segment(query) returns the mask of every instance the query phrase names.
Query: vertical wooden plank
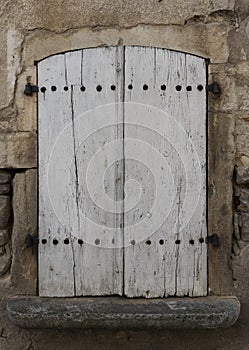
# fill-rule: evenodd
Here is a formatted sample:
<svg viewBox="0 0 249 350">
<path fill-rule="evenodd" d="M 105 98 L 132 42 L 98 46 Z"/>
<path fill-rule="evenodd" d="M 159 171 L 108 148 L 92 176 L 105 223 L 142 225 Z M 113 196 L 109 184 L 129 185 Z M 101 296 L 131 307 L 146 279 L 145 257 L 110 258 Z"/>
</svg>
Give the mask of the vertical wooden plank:
<svg viewBox="0 0 249 350">
<path fill-rule="evenodd" d="M 189 244 L 188 232 L 185 228 L 188 213 L 184 210 L 184 203 L 186 203 L 187 194 L 189 181 L 192 181 L 190 170 L 194 170 L 189 163 L 193 161 L 191 144 L 187 134 L 189 122 L 189 118 L 195 118 L 195 115 L 190 115 L 187 107 L 187 92 L 186 87 L 187 83 L 186 78 L 187 69 L 186 64 L 186 55 L 178 52 L 169 52 L 169 59 L 170 73 L 167 85 L 170 102 L 166 108 L 169 114 L 174 118 L 176 125 L 175 131 L 176 135 L 173 146 L 179 155 L 182 167 L 180 172 L 177 167 L 173 169 L 177 193 L 176 198 L 176 202 L 172 214 L 172 219 L 170 229 L 173 233 L 172 244 L 175 245 L 174 251 L 175 277 L 174 292 L 177 296 L 189 294 L 188 283 L 192 276 L 191 276 L 194 258 L 190 249 L 193 247 Z"/>
<path fill-rule="evenodd" d="M 70 223 L 74 221 L 75 213 L 74 206 L 66 204 L 70 202 L 68 188 L 63 184 L 70 183 L 68 177 L 68 168 L 64 161 L 72 156 L 73 151 L 72 147 L 73 143 L 72 130 L 70 126 L 72 121 L 70 92 L 63 89 L 66 84 L 64 55 L 56 55 L 40 62 L 38 66 L 38 83 L 41 89 L 38 98 L 38 120 L 39 142 L 39 235 L 40 239 L 39 250 L 39 294 L 42 296 L 74 296 L 74 258 L 71 244 L 65 244 L 64 241 L 70 240 L 71 233 L 74 229 Z M 60 145 L 60 153 L 53 152 L 56 143 L 60 134 L 66 130 L 67 136 L 67 142 Z"/>
<path fill-rule="evenodd" d="M 206 81 L 206 68 L 204 59 L 190 55 L 186 55 L 186 74 L 187 86 L 192 86 L 192 91 L 187 92 L 187 107 L 189 116 L 188 121 L 188 126 L 186 126 L 186 131 L 191 139 L 195 148 L 198 157 L 199 167 L 199 173 L 195 172 L 197 167 L 193 166 L 192 177 L 193 181 L 192 188 L 196 187 L 196 191 L 195 195 L 199 194 L 198 202 L 193 216 L 186 227 L 189 242 L 192 242 L 189 247 L 192 251 L 193 260 L 191 265 L 188 261 L 183 262 L 184 266 L 190 266 L 187 272 L 190 277 L 189 281 L 188 290 L 190 296 L 202 296 L 207 294 L 207 247 L 205 243 L 201 243 L 205 238 L 207 234 L 206 211 L 206 178 L 207 174 L 206 161 L 206 155 L 207 151 L 206 146 L 206 93 L 205 89 Z M 180 251 L 179 253 L 183 256 L 187 255 Z M 199 182 L 195 181 L 198 175 Z M 199 184 L 199 192 L 197 187 Z"/>
<path fill-rule="evenodd" d="M 125 294 L 131 297 L 137 296 L 154 297 L 166 295 L 206 295 L 206 246 L 198 241 L 200 237 L 205 237 L 206 232 L 205 211 L 205 158 L 206 154 L 205 143 L 205 93 L 198 90 L 197 85 L 205 85 L 205 73 L 204 60 L 190 56 L 180 53 L 161 49 L 143 48 L 126 48 L 125 85 L 125 101 L 129 102 L 129 106 L 125 105 L 125 141 L 124 153 L 126 158 L 128 148 L 126 138 L 136 138 L 144 141 L 151 146 L 150 150 L 143 147 L 148 157 L 154 157 L 155 163 L 151 162 L 151 172 L 154 178 L 158 177 L 159 181 L 160 191 L 153 194 L 153 179 L 141 186 L 150 189 L 142 192 L 147 194 L 147 203 L 155 203 L 158 195 L 157 207 L 160 214 L 156 219 L 156 213 L 150 210 L 150 220 L 144 217 L 136 205 L 130 212 L 138 221 L 138 213 L 141 220 L 141 230 L 146 231 L 150 226 L 149 221 L 161 221 L 161 227 L 146 241 L 135 244 L 125 248 Z M 126 214 L 124 222 L 125 227 L 124 236 L 136 242 L 136 237 L 140 234 L 135 225 L 131 225 Z M 164 173 L 158 176 L 160 170 L 156 169 L 156 164 L 161 161 L 161 156 L 166 158 L 168 166 L 162 166 Z M 134 175 L 126 159 L 125 175 L 126 181 Z M 196 201 L 193 197 L 200 188 L 200 201 Z M 138 126 L 128 126 L 126 122 L 134 120 Z M 134 105 L 130 109 L 131 103 L 141 103 L 140 110 Z M 137 173 L 141 167 L 138 160 L 133 167 L 137 167 Z M 160 209 L 165 204 L 165 213 Z M 129 191 L 134 197 L 136 191 Z M 192 91 L 188 91 L 187 86 L 191 86 Z M 141 202 L 140 207 L 143 212 L 143 203 Z M 170 212 L 167 218 L 167 207 Z M 146 123 L 149 130 L 145 131 Z M 132 84 L 133 89 L 127 88 Z M 125 201 L 125 213 L 127 205 Z M 158 110 L 152 109 L 156 106 Z M 143 153 L 141 149 L 140 158 Z"/>
<path fill-rule="evenodd" d="M 160 215 L 165 216 L 167 209 L 162 211 L 156 219 L 156 215 L 161 211 L 153 210 L 155 200 L 159 198 L 158 187 L 160 185 L 161 195 L 161 200 L 167 202 L 167 188 L 169 177 L 163 185 L 161 180 L 163 164 L 161 152 L 163 140 L 159 135 L 157 126 L 150 122 L 156 112 L 153 108 L 157 91 L 155 50 L 150 48 L 134 47 L 125 47 L 125 97 L 124 136 L 125 169 L 126 191 L 126 200 L 124 206 L 124 235 L 126 240 L 124 265 L 125 273 L 124 281 L 125 285 L 125 294 L 130 297 L 142 296 L 147 297 L 164 296 L 164 247 L 159 242 L 163 238 L 160 231 L 154 232 L 154 224 L 161 220 Z M 131 203 L 137 203 L 130 209 Z"/>
<path fill-rule="evenodd" d="M 122 294 L 123 270 L 123 239 L 122 216 L 123 180 L 123 107 L 121 102 L 123 95 L 123 47 L 105 48 L 83 50 L 82 73 L 82 87 L 74 85 L 73 92 L 74 128 L 75 137 L 76 161 L 78 172 L 78 183 L 79 231 L 74 243 L 76 270 L 76 295 L 97 295 Z"/>
<path fill-rule="evenodd" d="M 185 186 L 180 186 L 178 207 L 179 211 L 178 220 L 180 227 L 177 233 L 177 238 L 181 244 L 177 244 L 176 285 L 176 295 L 181 296 L 188 295 L 193 296 L 206 295 L 207 291 L 207 286 L 206 245 L 198 241 L 206 236 L 206 126 L 206 95 L 204 87 L 206 82 L 205 60 L 188 54 L 183 57 L 177 53 L 173 54 L 176 56 L 172 62 L 172 76 L 177 85 L 183 88 L 179 91 L 175 90 L 175 95 L 178 95 L 179 103 L 175 103 L 177 110 L 172 110 L 176 119 L 183 128 L 185 132 L 185 137 L 181 139 L 181 144 L 186 150 L 182 157 L 184 164 L 184 171 L 181 178 Z M 202 91 L 198 90 L 198 86 L 202 86 Z"/>
<path fill-rule="evenodd" d="M 161 121 L 162 133 L 165 141 L 161 146 L 169 164 L 173 178 L 175 194 L 170 199 L 170 212 L 167 218 L 164 218 L 161 230 L 165 239 L 164 250 L 164 296 L 176 295 L 176 281 L 178 258 L 178 252 L 179 246 L 175 243 L 178 239 L 179 223 L 178 217 L 179 213 L 179 207 L 181 204 L 181 191 L 185 188 L 184 177 L 184 165 L 182 161 L 182 153 L 178 146 L 183 140 L 183 131 L 178 119 L 182 114 L 180 109 L 183 102 L 179 97 L 179 93 L 176 91 L 177 79 L 179 76 L 179 67 L 184 59 L 184 54 L 172 51 L 161 49 L 156 49 L 156 59 L 157 95 L 154 104 L 164 111 L 165 122 Z"/>
<path fill-rule="evenodd" d="M 82 56 L 82 50 L 75 50 L 77 51 L 73 51 L 65 53 L 65 72 L 66 84 L 70 86 L 71 85 L 80 85 L 81 83 L 81 78 L 82 74 L 81 70 Z"/>
</svg>

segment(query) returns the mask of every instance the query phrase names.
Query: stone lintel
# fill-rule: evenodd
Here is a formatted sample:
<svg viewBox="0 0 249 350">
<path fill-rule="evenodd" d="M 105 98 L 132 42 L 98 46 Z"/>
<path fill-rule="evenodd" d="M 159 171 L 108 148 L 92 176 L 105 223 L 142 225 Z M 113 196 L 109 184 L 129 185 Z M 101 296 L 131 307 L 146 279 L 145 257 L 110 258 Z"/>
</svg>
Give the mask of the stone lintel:
<svg viewBox="0 0 249 350">
<path fill-rule="evenodd" d="M 220 297 L 211 297 L 192 298 L 185 297 L 181 298 L 149 299 L 130 299 L 122 297 L 96 297 L 62 298 L 20 297 L 16 297 L 8 302 L 7 307 L 9 318 L 16 326 L 24 328 L 46 329 L 87 328 L 130 329 L 136 329 L 155 328 L 159 329 L 170 328 L 204 329 L 227 328 L 233 325 L 239 317 L 240 311 L 240 304 L 237 298 L 232 296 Z"/>
</svg>

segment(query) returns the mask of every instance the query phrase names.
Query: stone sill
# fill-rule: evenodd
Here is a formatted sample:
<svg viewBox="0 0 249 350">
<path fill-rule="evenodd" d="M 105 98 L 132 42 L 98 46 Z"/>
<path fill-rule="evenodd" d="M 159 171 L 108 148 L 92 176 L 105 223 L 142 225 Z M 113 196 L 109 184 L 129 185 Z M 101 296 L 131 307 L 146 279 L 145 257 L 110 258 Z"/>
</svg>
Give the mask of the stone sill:
<svg viewBox="0 0 249 350">
<path fill-rule="evenodd" d="M 224 297 L 178 298 L 152 299 L 129 299 L 122 297 L 96 297 L 62 298 L 22 297 L 17 297 L 9 301 L 7 305 L 8 314 L 11 321 L 18 327 L 42 329 L 48 328 L 55 329 L 78 328 L 102 328 L 115 329 L 176 328 L 204 329 L 227 328 L 233 325 L 239 317 L 240 311 L 240 304 L 237 298 L 232 296 Z"/>
</svg>

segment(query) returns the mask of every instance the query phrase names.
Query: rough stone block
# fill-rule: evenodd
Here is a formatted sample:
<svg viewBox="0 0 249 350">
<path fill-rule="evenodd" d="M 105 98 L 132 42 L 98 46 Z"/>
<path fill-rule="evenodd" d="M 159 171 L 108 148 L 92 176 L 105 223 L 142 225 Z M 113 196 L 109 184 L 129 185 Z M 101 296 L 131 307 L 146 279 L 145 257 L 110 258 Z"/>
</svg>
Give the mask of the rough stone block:
<svg viewBox="0 0 249 350">
<path fill-rule="evenodd" d="M 21 173 L 17 173 L 13 180 L 13 198 L 12 203 L 14 220 L 12 234 L 12 251 L 13 256 L 11 268 L 11 281 L 13 289 L 16 293 L 36 295 L 37 265 L 37 247 L 35 246 L 31 248 L 26 248 L 25 243 L 27 234 L 34 236 L 37 234 L 37 170 L 32 169 Z"/>
<path fill-rule="evenodd" d="M 237 167 L 237 171 L 236 182 L 239 184 L 245 184 L 249 183 L 249 166 L 245 166 L 247 167 Z"/>
<path fill-rule="evenodd" d="M 11 212 L 10 199 L 8 196 L 0 196 L 0 229 L 5 229 L 8 225 L 10 217 Z"/>
<path fill-rule="evenodd" d="M 248 113 L 244 115 L 244 116 L 236 118 L 235 133 L 235 137 L 236 147 L 237 153 L 242 154 L 249 154 L 249 136 L 248 138 L 249 132 L 249 113 Z"/>
<path fill-rule="evenodd" d="M 238 242 L 234 242 L 232 248 L 233 254 L 236 256 L 240 254 L 240 248 L 237 243 Z"/>
<path fill-rule="evenodd" d="M 58 0 L 51 2 L 44 2 L 40 1 L 32 3 L 28 1 L 15 1 L 11 7 L 11 11 L 6 16 L 10 27 L 31 30 L 37 28 L 45 28 L 51 32 L 54 31 L 58 32 L 69 29 L 73 29 L 86 26 L 123 26 L 128 27 L 135 26 L 140 23 L 163 24 L 175 23 L 183 25 L 185 20 L 200 16 L 207 16 L 215 11 L 233 11 L 235 0 L 217 0 L 213 1 L 207 0 L 194 0 L 190 1 L 178 0 L 177 2 L 165 1 L 141 0 L 135 2 L 131 0 L 115 0 L 93 0 L 90 2 L 87 0 L 77 0 L 65 2 Z M 3 8 L 7 7 L 9 0 L 3 0 L 2 4 Z M 56 22 L 54 17 L 56 12 Z"/>
<path fill-rule="evenodd" d="M 0 277 L 6 274 L 10 267 L 11 261 L 11 253 L 10 249 L 7 244 L 6 246 L 0 247 Z"/>
<path fill-rule="evenodd" d="M 213 189 L 210 193 L 208 204 L 208 215 L 209 231 L 218 233 L 222 243 L 221 247 L 217 249 L 209 248 L 209 288 L 213 293 L 218 295 L 231 293 L 232 285 L 232 279 L 231 272 L 228 268 L 230 261 L 230 253 L 232 244 L 233 224 L 233 212 L 231 204 L 233 197 L 233 179 L 235 151 L 234 140 L 234 119 L 233 115 L 224 113 L 209 113 L 209 147 L 208 145 L 209 167 L 208 180 Z"/>
<path fill-rule="evenodd" d="M 236 0 L 236 6 L 235 8 L 236 12 L 242 22 L 248 15 L 249 17 L 249 4 L 248 0 Z"/>
<path fill-rule="evenodd" d="M 236 256 L 233 256 L 232 263 L 233 274 L 234 284 L 234 292 L 242 301 L 246 301 L 248 300 L 249 280 L 249 245 L 247 244 L 240 252 L 240 254 Z"/>
<path fill-rule="evenodd" d="M 70 33 L 70 37 L 67 33 L 58 34 L 52 33 L 38 33 L 27 38 L 26 44 L 23 53 L 23 58 L 28 66 L 33 65 L 34 60 L 40 60 L 47 56 L 69 50 L 91 47 L 121 45 L 137 45 L 163 47 L 186 52 L 210 59 L 212 63 L 223 63 L 227 62 L 229 55 L 229 49 L 227 41 L 227 34 L 230 28 L 227 23 L 211 23 L 205 26 L 201 23 L 194 23 L 181 26 L 174 25 L 160 26 L 147 25 L 143 24 L 133 27 L 125 29 L 109 28 L 105 28 L 98 31 L 90 28 L 81 28 Z M 25 103 L 19 102 L 20 105 Z"/>
<path fill-rule="evenodd" d="M 5 245 L 9 242 L 10 238 L 10 234 L 9 229 L 1 229 L 0 232 L 0 246 L 4 246 Z"/>
<path fill-rule="evenodd" d="M 249 213 L 241 213 L 241 236 L 242 240 L 247 241 L 249 241 Z"/>
<path fill-rule="evenodd" d="M 238 240 L 240 241 L 237 241 L 238 246 L 240 250 L 241 251 L 247 247 L 248 245 L 248 243 L 242 240 Z"/>
<path fill-rule="evenodd" d="M 37 150 L 36 146 L 37 142 L 37 134 L 30 132 L 20 132 L 16 133 L 4 134 L 0 136 L 0 167 L 7 168 L 32 168 L 37 166 L 37 159 L 36 161 L 37 154 Z"/>
<path fill-rule="evenodd" d="M 29 82 L 36 85 L 36 79 L 37 69 L 33 64 L 32 66 L 25 69 L 22 74 L 18 77 L 16 93 L 16 102 L 18 110 L 18 117 L 16 122 L 18 131 L 37 131 L 37 94 L 33 94 L 32 96 L 27 96 L 23 94 L 23 89 L 27 82 L 27 76 Z"/>
<path fill-rule="evenodd" d="M 249 86 L 249 80 L 248 76 L 249 66 L 249 61 L 243 61 L 235 65 L 227 64 L 223 65 L 215 64 L 210 64 L 208 70 L 209 68 L 209 79 L 210 83 L 217 80 L 220 86 L 221 93 L 218 97 L 209 93 L 209 110 L 214 111 L 239 111 L 244 114 L 245 120 L 248 119 L 249 101 L 248 102 Z M 239 113 L 237 112 L 237 116 Z"/>
<path fill-rule="evenodd" d="M 40 1 L 32 4 L 26 1 L 25 7 L 20 5 L 20 2 L 16 2 L 12 9 L 12 15 L 9 19 L 10 25 L 15 23 L 15 28 L 26 29 L 33 29 L 39 27 L 58 32 L 68 29 L 73 29 L 86 26 L 115 26 L 128 27 L 135 26 L 140 23 L 163 24 L 175 23 L 178 24 L 184 24 L 184 20 L 195 16 L 208 15 L 209 11 L 213 11 L 217 8 L 221 9 L 225 7 L 226 10 L 228 0 L 218 1 L 220 5 L 209 9 L 210 0 L 193 0 L 187 4 L 185 0 L 178 0 L 178 3 L 170 2 L 147 0 L 134 1 L 130 0 L 117 0 L 114 2 L 111 0 L 94 0 L 90 2 L 87 0 L 78 0 L 70 1 L 66 3 L 60 0 L 55 0 L 52 2 L 45 2 Z M 56 22 L 54 17 L 56 12 Z M 3 4 L 2 6 L 8 6 Z"/>
<path fill-rule="evenodd" d="M 224 10 L 229 11 L 233 11 L 235 7 L 235 0 L 218 0 L 214 1 L 210 1 L 209 4 L 209 11 L 220 11 Z"/>
<path fill-rule="evenodd" d="M 2 170 L 0 170 L 0 184 L 6 184 L 10 182 L 12 177 L 10 173 L 6 171 Z"/>
<path fill-rule="evenodd" d="M 8 314 L 13 323 L 19 327 L 30 328 L 53 328 L 57 329 L 70 328 L 114 328 L 118 329 L 169 328 L 205 328 L 209 329 L 220 328 L 224 328 L 232 326 L 239 316 L 240 312 L 240 303 L 236 297 L 220 297 L 186 298 L 172 298 L 147 300 L 143 299 L 129 299 L 120 297 L 100 298 L 71 298 L 64 299 L 42 298 L 36 297 L 9 301 L 8 306 Z"/>
<path fill-rule="evenodd" d="M 0 184 L 0 195 L 7 194 L 9 193 L 11 188 L 10 185 L 11 184 Z"/>
<path fill-rule="evenodd" d="M 249 166 L 249 156 L 246 155 L 242 153 L 243 154 L 237 153 L 236 158 L 236 165 L 239 166 L 246 167 L 244 166 Z"/>
<path fill-rule="evenodd" d="M 242 212 L 249 212 L 249 189 L 243 188 L 236 188 L 235 193 L 235 194 L 239 199 L 239 204 L 237 209 L 241 211 Z"/>
<path fill-rule="evenodd" d="M 247 17 L 240 23 L 239 28 L 237 28 L 231 31 L 230 32 L 228 36 L 228 40 L 230 48 L 231 48 L 229 58 L 229 62 L 234 64 L 235 63 L 239 62 L 242 60 L 249 60 L 249 47 L 248 43 L 249 37 L 249 17 Z"/>
<path fill-rule="evenodd" d="M 249 60 L 243 60 L 245 61 L 240 61 L 235 67 L 234 75 L 236 87 L 236 91 L 235 92 L 237 97 L 238 105 L 238 110 L 242 111 L 243 110 L 248 111 L 249 109 L 249 102 L 248 98 L 249 90 L 249 78 L 248 74 L 249 68 Z M 247 46 L 249 47 L 249 38 L 247 38 L 247 42 L 248 42 Z M 247 116 L 247 123 L 248 121 L 248 114 Z M 249 50 L 248 48 L 248 52 L 249 54 Z"/>
<path fill-rule="evenodd" d="M 15 108 L 8 107 L 0 110 L 0 133 L 9 133 L 17 131 L 17 120 L 18 120 L 17 116 L 17 112 Z M 0 78 L 0 83 L 1 81 L 1 76 Z"/>
<path fill-rule="evenodd" d="M 209 94 L 209 100 L 208 109 L 211 111 L 218 111 L 229 112 L 238 108 L 238 103 L 236 89 L 236 82 L 234 76 L 234 67 L 228 64 L 224 65 L 215 64 L 211 64 L 208 66 L 209 80 L 209 84 L 216 80 L 219 84 L 221 93 L 217 96 L 218 95 Z"/>
<path fill-rule="evenodd" d="M 240 224 L 241 218 L 239 214 L 238 213 L 234 213 L 234 234 L 236 239 L 239 240 L 241 238 L 240 235 Z"/>
</svg>

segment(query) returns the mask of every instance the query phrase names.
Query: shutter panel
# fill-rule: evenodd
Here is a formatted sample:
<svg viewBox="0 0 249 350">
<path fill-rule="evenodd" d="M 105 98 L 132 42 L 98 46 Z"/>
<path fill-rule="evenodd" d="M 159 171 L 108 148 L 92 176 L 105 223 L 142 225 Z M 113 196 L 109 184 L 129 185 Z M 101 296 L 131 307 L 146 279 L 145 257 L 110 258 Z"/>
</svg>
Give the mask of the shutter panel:
<svg viewBox="0 0 249 350">
<path fill-rule="evenodd" d="M 172 295 L 188 295 L 192 296 L 207 295 L 207 259 L 205 239 L 206 235 L 206 97 L 205 89 L 206 81 L 205 61 L 197 57 L 164 49 L 137 47 L 111 47 L 107 48 L 85 49 L 49 57 L 38 64 L 38 81 L 40 88 L 45 85 L 46 91 L 41 89 L 38 100 L 39 141 L 39 293 L 43 296 L 66 296 L 122 294 L 132 297 L 160 297 Z"/>
<path fill-rule="evenodd" d="M 65 159 L 68 159 L 73 153 L 73 131 L 71 126 L 66 129 L 66 142 L 61 145 L 60 155 L 51 161 L 51 157 L 52 151 L 59 136 L 72 121 L 71 99 L 70 92 L 63 89 L 66 85 L 65 66 L 65 60 L 64 55 L 58 55 L 49 58 L 39 63 L 38 80 L 41 87 L 46 88 L 45 92 L 39 93 L 38 102 L 38 121 L 39 143 L 39 235 L 40 239 L 39 250 L 39 292 L 41 296 L 74 296 L 74 260 L 71 236 L 75 229 L 74 224 L 77 219 L 76 205 L 71 196 L 68 196 L 68 188 L 61 185 L 70 181 L 68 171 L 71 163 L 65 164 Z M 66 225 L 65 227 L 56 213 L 64 211 Z M 64 239 L 70 239 L 70 244 L 64 244 Z M 53 196 L 53 192 L 61 193 L 59 196 Z M 56 87 L 56 91 L 51 91 L 52 87 Z M 65 203 L 70 204 L 65 209 Z M 75 174 L 74 168 L 71 172 Z M 53 200 L 51 203 L 51 194 Z M 56 163 L 56 168 L 53 163 Z"/>
<path fill-rule="evenodd" d="M 123 114 L 121 100 L 123 93 L 123 78 L 122 71 L 123 61 L 122 48 L 102 48 L 97 50 L 95 49 L 83 50 L 82 69 L 82 83 L 86 90 L 82 92 L 78 86 L 73 87 L 73 108 L 76 119 L 75 128 L 76 152 L 76 161 L 78 170 L 79 186 L 79 236 L 85 243 L 81 246 L 75 243 L 76 281 L 76 295 L 95 295 L 122 294 L 123 252 L 122 244 L 123 236 L 121 221 L 123 216 L 118 213 L 118 204 L 117 200 L 121 200 L 123 193 L 123 183 L 122 178 L 123 166 L 122 162 L 123 154 Z M 111 90 L 111 86 L 115 86 L 115 90 Z"/>
<path fill-rule="evenodd" d="M 131 211 L 126 210 L 127 201 L 125 204 L 124 235 L 127 240 L 125 250 L 125 294 L 131 297 L 156 297 L 172 295 L 205 295 L 207 288 L 206 258 L 206 246 L 198 240 L 206 236 L 206 192 L 206 147 L 205 142 L 206 96 L 204 88 L 199 92 L 197 85 L 204 87 L 206 82 L 205 63 L 203 59 L 185 54 L 168 50 L 138 47 L 125 47 L 125 101 L 129 103 L 125 106 L 124 127 L 124 152 L 126 160 L 125 175 L 126 181 L 135 177 L 141 185 L 141 199 Z M 140 198 L 137 184 L 129 193 L 132 197 Z M 135 158 L 129 162 L 128 157 Z M 134 245 L 129 245 L 129 241 L 135 243 Z M 133 85 L 132 90 L 126 87 Z"/>
<path fill-rule="evenodd" d="M 39 233 L 41 242 L 39 252 L 39 292 L 41 296 L 91 295 L 122 294 L 123 253 L 122 214 L 116 215 L 118 202 L 123 194 L 123 161 L 123 116 L 121 100 L 123 93 L 122 73 L 123 59 L 122 48 L 102 48 L 79 51 L 49 58 L 39 63 L 39 86 L 45 86 L 47 91 L 39 94 L 39 159 L 40 163 L 39 184 L 40 201 L 39 222 Z M 104 196 L 110 196 L 109 207 L 106 211 Z M 106 174 L 105 182 L 106 194 L 104 191 L 103 174 L 110 165 L 110 169 Z M 92 157 L 96 155 L 92 167 L 89 167 Z M 56 87 L 56 91 L 50 91 L 53 83 Z M 113 84 L 115 90 L 110 89 Z M 90 168 L 90 175 L 86 173 Z"/>
</svg>

